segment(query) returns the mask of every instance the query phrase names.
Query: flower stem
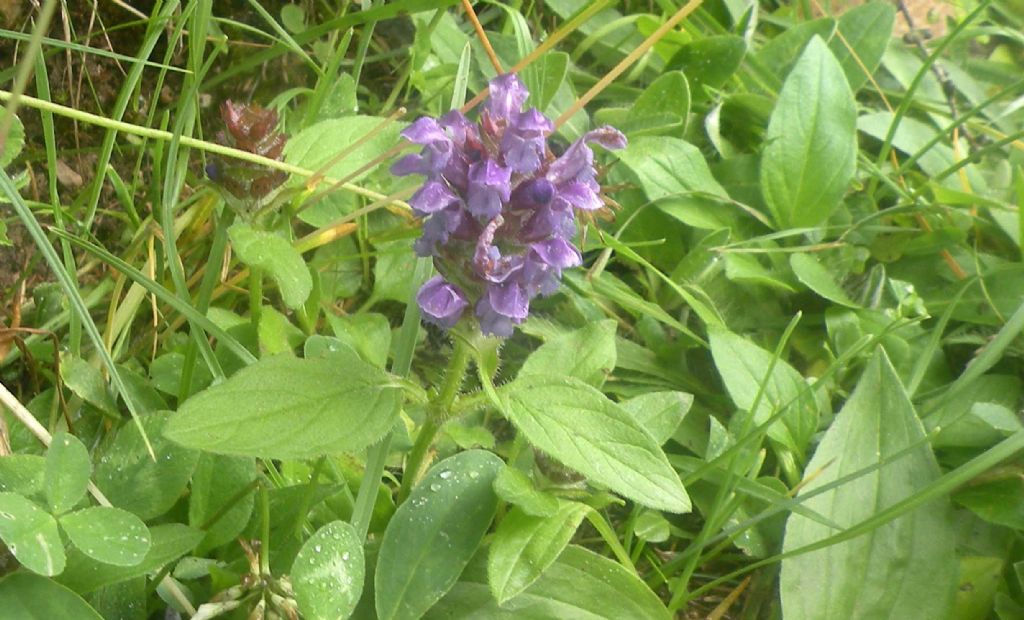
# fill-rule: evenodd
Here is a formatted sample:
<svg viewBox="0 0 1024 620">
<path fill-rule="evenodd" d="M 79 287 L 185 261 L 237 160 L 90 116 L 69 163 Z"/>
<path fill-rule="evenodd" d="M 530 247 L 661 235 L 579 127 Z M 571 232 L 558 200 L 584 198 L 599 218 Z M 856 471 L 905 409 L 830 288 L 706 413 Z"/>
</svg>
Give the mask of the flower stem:
<svg viewBox="0 0 1024 620">
<path fill-rule="evenodd" d="M 365 470 L 354 504 L 351 522 L 361 539 L 365 540 L 370 525 L 375 501 L 389 451 L 392 433 L 390 431 L 376 444 L 368 449 Z M 395 346 L 394 360 L 390 371 L 395 375 L 403 378 L 409 375 L 420 327 L 420 309 L 414 299 L 407 305 L 402 325 Z M 414 281 L 421 282 L 428 278 L 433 268 L 430 259 L 421 258 L 416 261 L 413 277 Z"/>
<path fill-rule="evenodd" d="M 425 422 L 421 427 L 407 459 L 399 495 L 400 502 L 407 498 L 414 484 L 418 481 L 429 462 L 427 455 L 438 432 L 448 418 L 463 383 L 471 356 L 471 348 L 468 342 L 456 334 L 454 338 L 454 350 L 442 385 L 437 397 L 430 404 L 427 409 Z"/>
</svg>

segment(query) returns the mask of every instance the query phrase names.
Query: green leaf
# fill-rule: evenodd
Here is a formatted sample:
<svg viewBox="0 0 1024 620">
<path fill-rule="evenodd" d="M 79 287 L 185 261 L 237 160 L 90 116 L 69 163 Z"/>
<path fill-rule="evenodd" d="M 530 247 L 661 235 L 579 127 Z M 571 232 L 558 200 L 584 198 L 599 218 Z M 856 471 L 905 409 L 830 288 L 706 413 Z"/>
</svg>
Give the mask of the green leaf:
<svg viewBox="0 0 1024 620">
<path fill-rule="evenodd" d="M 599 388 L 615 367 L 616 359 L 615 336 L 616 322 L 611 319 L 590 323 L 585 327 L 551 338 L 529 355 L 517 376 L 541 375 L 573 377 Z"/>
<path fill-rule="evenodd" d="M 1020 608 L 1011 616 L 992 616 L 993 603 L 998 591 L 1005 583 L 1002 577 L 1004 569 L 1004 560 L 999 557 L 966 556 L 959 559 L 959 578 L 954 605 L 949 617 L 958 620 L 986 620 L 993 617 L 1017 619 L 1021 617 Z"/>
<path fill-rule="evenodd" d="M 1024 480 L 1015 477 L 972 485 L 952 496 L 955 502 L 967 508 L 986 521 L 1018 530 L 1024 529 Z"/>
<path fill-rule="evenodd" d="M 25 134 L 24 127 L 19 117 L 15 115 L 12 119 L 12 123 L 0 150 L 0 167 L 5 167 L 11 163 L 21 152 L 25 143 Z"/>
<path fill-rule="evenodd" d="M 300 6 L 296 4 L 285 4 L 280 11 L 281 24 L 290 32 L 294 34 L 301 33 L 305 28 L 305 23 L 306 17 L 304 9 Z"/>
<path fill-rule="evenodd" d="M 482 571 L 470 571 L 434 609 L 426 616 L 426 620 L 442 620 L 450 617 L 465 620 L 668 620 L 672 617 L 654 592 L 640 579 L 621 565 L 584 548 L 570 545 L 537 581 L 523 593 L 499 606 L 494 599 Z"/>
<path fill-rule="evenodd" d="M 633 417 L 594 388 L 576 379 L 528 375 L 508 385 L 505 392 L 507 416 L 532 444 L 593 481 L 637 502 L 654 508 L 680 513 L 690 511 L 690 501 L 679 479 L 656 442 Z"/>
<path fill-rule="evenodd" d="M 660 446 L 668 441 L 672 436 L 693 404 L 693 395 L 681 392 L 671 391 L 649 392 L 621 402 L 620 406 L 626 411 L 632 414 L 634 418 L 654 439 Z"/>
<path fill-rule="evenodd" d="M 375 575 L 376 610 L 381 620 L 418 619 L 452 587 L 480 544 L 495 514 L 498 501 L 491 485 L 504 462 L 488 451 L 472 450 L 454 455 L 436 464 L 394 514 L 384 535 L 379 554 Z"/>
<path fill-rule="evenodd" d="M 753 56 L 752 60 L 766 72 L 762 77 L 771 81 L 773 89 L 777 89 L 785 77 L 789 75 L 795 62 L 810 40 L 816 35 L 826 40 L 831 38 L 836 27 L 836 21 L 826 16 L 818 19 L 801 22 L 790 27 L 780 34 L 769 39 Z"/>
<path fill-rule="evenodd" d="M 761 182 L 766 202 L 779 228 L 811 227 L 823 223 L 832 213 L 847 190 L 855 170 L 856 138 L 856 111 L 849 85 L 839 64 L 820 38 L 815 37 L 808 45 L 784 83 L 765 136 L 765 147 L 761 162 Z"/>
<path fill-rule="evenodd" d="M 148 528 L 136 515 L 118 508 L 97 506 L 88 508 L 64 515 L 59 519 L 59 523 L 74 545 L 86 555 L 105 564 L 120 566 L 134 566 L 143 561 L 151 546 L 151 537 Z"/>
<path fill-rule="evenodd" d="M 710 97 L 705 88 L 719 89 L 738 68 L 746 52 L 746 43 L 743 38 L 735 35 L 719 35 L 699 38 L 682 46 L 667 63 L 666 70 L 683 70 L 691 86 L 693 99 L 697 101 L 705 101 Z"/>
<path fill-rule="evenodd" d="M 156 457 L 155 461 L 150 457 L 136 426 L 127 424 L 121 426 L 113 443 L 101 457 L 96 467 L 95 483 L 115 506 L 128 510 L 145 520 L 162 515 L 176 503 L 185 489 L 198 459 L 198 453 L 171 443 L 161 434 L 171 416 L 171 412 L 158 412 L 139 416 L 140 421 L 151 441 Z"/>
<path fill-rule="evenodd" d="M 547 568 L 555 561 L 572 538 L 582 520 L 592 508 L 585 504 L 563 501 L 555 514 L 547 517 L 530 516 L 518 508 L 513 508 L 499 524 L 489 550 L 488 561 L 488 581 L 495 598 L 500 605 L 522 592 L 538 579 Z"/>
<path fill-rule="evenodd" d="M 969 389 L 959 391 L 951 396 L 944 395 L 933 402 L 938 407 L 922 421 L 929 432 L 933 448 L 950 447 L 987 448 L 1022 428 L 1017 412 L 1017 403 L 1023 391 L 1020 377 L 1012 375 L 984 374 L 977 377 Z"/>
<path fill-rule="evenodd" d="M 681 129 L 685 125 L 690 109 L 690 88 L 685 75 L 679 71 L 667 71 L 658 76 L 636 99 L 630 109 L 624 125 L 617 128 L 625 132 L 637 132 L 642 129 L 633 125 L 651 125 L 646 119 L 662 119 L 667 114 L 677 119 Z"/>
<path fill-rule="evenodd" d="M 337 338 L 349 345 L 366 361 L 379 368 L 386 368 L 391 342 L 391 327 L 387 317 L 381 314 L 373 313 L 360 314 L 341 316 L 328 315 L 328 321 Z"/>
<path fill-rule="evenodd" d="M 290 322 L 286 316 L 272 307 L 264 305 L 261 309 L 257 334 L 261 358 L 284 353 L 290 354 L 304 341 L 304 332 Z"/>
<path fill-rule="evenodd" d="M 309 296 L 313 288 L 312 278 L 300 252 L 285 239 L 273 233 L 258 230 L 247 224 L 237 221 L 228 231 L 232 246 L 241 261 L 251 267 L 262 269 L 276 282 L 285 305 L 292 309 L 299 308 Z"/>
<path fill-rule="evenodd" d="M 177 397 L 181 386 L 185 358 L 183 354 L 175 352 L 162 355 L 154 359 L 149 369 L 152 386 L 156 389 L 166 394 Z M 195 393 L 206 387 L 212 380 L 212 376 L 206 364 L 199 363 L 194 366 L 189 388 L 189 393 Z"/>
<path fill-rule="evenodd" d="M 539 517 L 547 517 L 557 513 L 559 506 L 559 501 L 557 497 L 536 488 L 530 478 L 523 472 L 511 466 L 504 466 L 495 479 L 494 490 L 501 499 L 519 508 L 526 514 Z"/>
<path fill-rule="evenodd" d="M 831 618 L 846 620 L 885 618 L 948 618 L 957 571 L 950 505 L 944 497 L 872 530 L 870 534 L 782 560 L 780 591 L 784 616 L 798 618 Z M 806 471 L 812 474 L 797 497 L 806 496 L 844 476 L 891 459 L 898 453 L 910 452 L 878 469 L 808 498 L 803 504 L 847 529 L 922 491 L 941 475 L 913 407 L 884 351 L 880 347 L 844 406 L 824 436 Z M 835 530 L 794 513 L 787 521 L 783 552 L 790 552 L 835 534 Z"/>
<path fill-rule="evenodd" d="M 865 84 L 877 68 L 892 36 L 896 10 L 890 3 L 877 1 L 867 3 L 846 11 L 838 20 L 838 31 L 843 35 L 842 39 L 838 36 L 832 38 L 829 43 L 829 47 L 844 71 L 851 88 L 855 92 Z"/>
<path fill-rule="evenodd" d="M 350 616 L 362 594 L 365 571 L 365 561 L 361 540 L 352 526 L 342 521 L 334 521 L 322 527 L 304 543 L 293 563 L 291 577 L 300 609 L 307 618 L 328 618 L 341 620 Z"/>
<path fill-rule="evenodd" d="M 718 202 L 700 196 L 704 194 L 726 198 L 727 194 L 714 178 L 703 156 L 695 146 L 679 138 L 663 136 L 644 136 L 631 141 L 627 148 L 615 154 L 636 176 L 641 187 L 649 200 L 656 201 L 659 209 L 684 223 L 695 227 L 716 229 L 728 226 L 731 216 L 719 208 Z"/>
<path fill-rule="evenodd" d="M 52 513 L 59 514 L 71 509 L 84 497 L 92 471 L 92 466 L 88 450 L 82 442 L 72 435 L 62 431 L 54 435 L 46 456 L 45 489 L 48 504 Z"/>
<path fill-rule="evenodd" d="M 26 496 L 31 496 L 43 493 L 46 464 L 46 460 L 43 456 L 23 454 L 10 454 L 0 459 L 0 492 L 11 492 Z"/>
<path fill-rule="evenodd" d="M 798 455 L 802 455 L 818 424 L 818 412 L 816 403 L 810 393 L 804 392 L 806 383 L 801 375 L 783 359 L 773 360 L 775 355 L 761 348 L 742 337 L 721 329 L 710 330 L 711 352 L 717 369 L 734 404 L 741 410 L 751 411 L 764 382 L 764 389 L 753 418 L 755 424 L 760 425 L 784 407 L 788 407 L 787 412 L 768 428 L 768 436 Z"/>
<path fill-rule="evenodd" d="M 147 606 L 147 580 L 143 575 L 133 579 L 106 587 L 92 593 L 87 597 L 87 601 L 103 618 L 122 620 L 146 620 Z"/>
<path fill-rule="evenodd" d="M 904 153 L 917 157 L 915 165 L 927 174 L 936 176 L 961 159 L 945 138 L 929 146 L 940 129 L 926 122 L 910 117 L 901 117 L 892 140 L 893 147 Z M 884 140 L 895 117 L 893 113 L 886 111 L 877 111 L 860 116 L 857 120 L 858 130 L 878 140 Z M 984 176 L 973 166 L 967 166 L 964 170 L 971 187 L 985 187 Z M 961 181 L 955 176 L 947 176 L 942 182 L 944 186 L 955 189 L 962 189 Z M 921 150 L 928 146 L 927 150 Z"/>
<path fill-rule="evenodd" d="M 638 516 L 633 525 L 634 532 L 639 539 L 649 542 L 656 543 L 664 542 L 669 539 L 671 532 L 671 526 L 667 519 L 658 512 L 650 511 L 644 511 Z"/>
<path fill-rule="evenodd" d="M 101 616 L 73 591 L 49 579 L 28 573 L 18 572 L 7 576 L 0 581 L 0 606 L 5 620 L 53 620 L 58 619 L 91 620 L 104 620 Z"/>
<path fill-rule="evenodd" d="M 120 415 L 116 403 L 107 388 L 107 384 L 100 371 L 81 358 L 68 354 L 61 357 L 61 377 L 64 383 L 80 398 L 104 412 L 116 416 Z"/>
<path fill-rule="evenodd" d="M 391 122 L 382 127 L 379 132 L 353 149 L 345 156 L 335 161 L 341 150 L 353 144 L 383 123 L 386 118 L 356 115 L 322 121 L 309 126 L 290 138 L 284 150 L 284 158 L 287 163 L 313 170 L 319 170 L 327 163 L 326 175 L 336 180 L 350 176 L 366 164 L 394 146 L 399 140 L 399 132 L 407 124 L 403 122 Z M 354 183 L 371 173 L 379 165 L 361 172 L 350 179 Z"/>
<path fill-rule="evenodd" d="M 546 111 L 559 88 L 565 80 L 569 64 L 569 54 L 562 52 L 547 52 L 537 61 L 527 66 L 523 71 L 523 77 L 527 84 L 532 83 L 540 87 L 532 89 L 529 100 L 526 105 L 535 107 L 541 111 Z"/>
<path fill-rule="evenodd" d="M 144 559 L 134 566 L 118 566 L 102 563 L 87 556 L 75 548 L 69 552 L 67 568 L 58 578 L 59 582 L 82 594 L 86 594 L 102 587 L 121 582 L 156 571 L 169 562 L 178 558 L 194 548 L 203 538 L 204 532 L 176 523 L 157 525 L 150 528 L 151 546 Z"/>
<path fill-rule="evenodd" d="M 835 280 L 829 270 L 810 254 L 802 253 L 795 253 L 790 256 L 789 262 L 798 280 L 820 296 L 837 304 L 853 308 L 859 308 L 858 304 L 851 299 Z"/>
<path fill-rule="evenodd" d="M 226 381 L 197 394 L 182 405 L 165 430 L 165 436 L 182 445 L 211 452 L 280 459 L 311 458 L 326 454 L 359 451 L 376 441 L 392 428 L 398 416 L 399 393 L 385 372 L 354 359 L 344 367 L 339 367 L 331 358 L 300 359 L 289 356 L 277 356 L 261 360 L 243 369 Z"/>
<path fill-rule="evenodd" d="M 238 497 L 258 477 L 254 458 L 203 454 L 200 459 L 193 475 L 189 503 L 189 524 L 194 527 L 207 530 L 201 548 L 208 550 L 233 541 L 247 525 L 254 506 L 254 489 Z M 211 524 L 211 519 L 219 515 Z M 234 503 L 228 508 L 229 501 Z"/>
<path fill-rule="evenodd" d="M 42 575 L 51 576 L 59 574 L 64 570 L 66 558 L 56 522 L 52 516 L 24 497 L 13 493 L 0 493 L 0 537 L 14 556 L 25 568 Z"/>
<path fill-rule="evenodd" d="M 374 284 L 373 295 L 377 301 L 390 300 L 405 304 L 417 288 L 422 283 L 414 281 L 414 269 L 416 257 L 410 242 L 404 241 L 377 244 L 377 256 L 374 266 Z"/>
</svg>

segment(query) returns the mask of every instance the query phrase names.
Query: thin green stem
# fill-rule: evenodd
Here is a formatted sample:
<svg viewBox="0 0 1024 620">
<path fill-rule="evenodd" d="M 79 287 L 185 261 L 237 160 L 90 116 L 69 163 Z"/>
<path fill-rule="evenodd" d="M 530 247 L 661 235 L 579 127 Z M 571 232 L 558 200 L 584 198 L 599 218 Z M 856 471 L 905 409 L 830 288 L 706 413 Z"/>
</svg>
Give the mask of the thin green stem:
<svg viewBox="0 0 1024 620">
<path fill-rule="evenodd" d="M 260 485 L 260 492 L 261 518 L 261 543 L 259 553 L 260 571 L 262 575 L 270 575 L 269 559 L 270 545 L 270 512 L 269 493 L 265 485 Z"/>
<path fill-rule="evenodd" d="M 399 501 L 404 501 L 430 461 L 427 456 L 438 432 L 450 414 L 465 378 L 466 371 L 471 359 L 471 345 L 456 334 L 454 338 L 454 350 L 445 377 L 438 395 L 427 408 L 425 421 L 420 430 L 407 459 L 399 495 Z"/>
<path fill-rule="evenodd" d="M 391 433 L 389 433 L 376 444 L 369 448 L 364 473 L 353 508 L 352 524 L 362 541 L 366 539 L 375 500 L 390 448 Z M 411 298 L 406 307 L 402 325 L 395 346 L 395 353 L 391 369 L 392 374 L 405 379 L 409 374 L 420 328 L 420 310 L 416 301 Z M 432 263 L 429 259 L 419 258 L 414 268 L 413 281 L 418 283 L 426 280 L 432 270 Z"/>
</svg>

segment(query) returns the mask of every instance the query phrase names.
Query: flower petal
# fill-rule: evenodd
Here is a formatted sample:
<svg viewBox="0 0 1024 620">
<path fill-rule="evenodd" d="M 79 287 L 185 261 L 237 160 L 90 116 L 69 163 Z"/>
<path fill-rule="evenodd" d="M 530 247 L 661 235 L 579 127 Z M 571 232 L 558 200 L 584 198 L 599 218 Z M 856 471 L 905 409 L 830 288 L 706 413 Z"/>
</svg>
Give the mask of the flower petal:
<svg viewBox="0 0 1024 620">
<path fill-rule="evenodd" d="M 409 203 L 418 215 L 423 215 L 437 212 L 458 201 L 458 197 L 451 191 L 445 183 L 434 181 L 428 181 L 410 198 Z"/>
<path fill-rule="evenodd" d="M 576 181 L 572 181 L 563 185 L 559 188 L 558 195 L 573 206 L 579 209 L 589 211 L 600 209 L 603 205 L 601 199 L 588 183 Z"/>
<path fill-rule="evenodd" d="M 514 116 L 518 115 L 529 94 L 527 90 L 516 74 L 510 73 L 495 77 L 489 83 L 489 97 L 487 109 L 493 120 L 504 119 L 510 123 Z"/>
<path fill-rule="evenodd" d="M 541 262 L 552 266 L 560 270 L 577 266 L 582 264 L 582 258 L 580 252 L 571 243 L 564 239 L 557 237 L 533 244 L 531 247 Z"/>
<path fill-rule="evenodd" d="M 476 306 L 475 313 L 479 320 L 481 330 L 484 335 L 491 335 L 504 338 L 512 336 L 514 329 L 514 323 L 512 319 L 495 311 L 491 306 L 486 294 L 479 301 Z"/>
<path fill-rule="evenodd" d="M 493 284 L 488 287 L 486 295 L 492 308 L 497 312 L 512 319 L 521 321 L 526 318 L 529 312 L 529 298 L 526 290 L 517 280 L 513 279 L 499 284 Z"/>
<path fill-rule="evenodd" d="M 420 117 L 403 130 L 400 135 L 410 141 L 417 144 L 425 145 L 437 142 L 449 141 L 449 138 L 440 125 L 437 120 L 431 117 Z"/>
<path fill-rule="evenodd" d="M 499 215 L 505 203 L 509 200 L 511 192 L 510 183 L 512 170 L 499 165 L 492 160 L 487 159 L 470 166 L 469 175 L 469 185 L 467 195 L 467 205 L 470 212 L 475 216 L 483 220 L 491 220 Z"/>
<path fill-rule="evenodd" d="M 459 288 L 447 282 L 440 276 L 435 276 L 429 280 L 422 286 L 417 294 L 417 302 L 421 309 L 425 319 L 445 328 L 451 328 L 457 323 L 468 304 L 466 297 Z"/>
</svg>

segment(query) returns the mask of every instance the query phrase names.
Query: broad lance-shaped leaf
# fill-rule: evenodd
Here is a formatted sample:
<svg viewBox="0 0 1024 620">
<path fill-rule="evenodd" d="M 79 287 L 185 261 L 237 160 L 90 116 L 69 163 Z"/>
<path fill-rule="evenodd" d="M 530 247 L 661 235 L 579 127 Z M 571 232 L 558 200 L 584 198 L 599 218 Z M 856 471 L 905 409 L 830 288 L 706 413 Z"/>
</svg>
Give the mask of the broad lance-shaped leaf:
<svg viewBox="0 0 1024 620">
<path fill-rule="evenodd" d="M 727 199 L 727 192 L 714 178 L 706 161 L 698 148 L 682 139 L 666 136 L 646 136 L 631 140 L 628 148 L 616 152 L 616 156 L 636 175 L 639 184 L 650 201 L 657 201 L 656 206 L 670 216 L 692 226 L 711 229 L 726 227 L 732 214 L 718 207 L 718 201 L 707 199 L 706 194 Z"/>
<path fill-rule="evenodd" d="M 362 543 L 354 528 L 349 524 L 342 521 L 334 521 L 321 528 L 304 543 L 295 559 L 291 572 L 292 581 L 300 608 L 307 618 L 329 618 L 341 620 L 350 616 L 362 594 L 365 571 L 365 561 Z"/>
<path fill-rule="evenodd" d="M 807 46 L 783 85 L 765 135 L 761 169 L 761 183 L 764 197 L 779 228 L 815 227 L 828 219 L 846 191 L 855 171 L 856 140 L 856 110 L 852 94 L 843 70 L 824 42 L 815 36 Z"/>
<path fill-rule="evenodd" d="M 417 620 L 452 587 L 480 545 L 497 509 L 498 499 L 492 487 L 494 480 L 504 463 L 492 453 L 481 450 L 470 450 L 450 457 L 434 465 L 394 514 L 385 532 L 377 562 L 374 582 L 377 617 L 381 620 Z"/>
<path fill-rule="evenodd" d="M 732 400 L 738 408 L 749 411 L 758 403 L 754 416 L 754 424 L 761 424 L 785 407 L 785 413 L 768 428 L 768 437 L 801 456 L 818 425 L 817 406 L 802 377 L 795 369 L 782 359 L 773 360 L 774 355 L 740 336 L 721 329 L 711 329 L 709 335 L 712 355 L 717 369 Z"/>
<path fill-rule="evenodd" d="M 185 446 L 217 453 L 284 459 L 311 458 L 326 454 L 359 451 L 376 441 L 392 428 L 398 416 L 399 393 L 387 373 L 353 357 L 342 367 L 332 358 L 300 359 L 283 355 L 264 359 L 243 369 L 226 381 L 203 391 L 185 402 L 163 431 L 166 437 Z"/>
<path fill-rule="evenodd" d="M 849 620 L 887 618 L 948 618 L 958 570 L 949 500 L 942 497 L 854 539 L 782 560 L 780 590 L 785 618 Z M 897 453 L 909 452 L 868 473 L 805 500 L 804 505 L 847 529 L 924 490 L 940 473 L 921 424 L 887 356 L 880 348 L 865 370 L 855 390 L 826 433 L 805 471 L 815 473 L 797 497 L 806 496 L 838 479 L 893 458 Z M 787 523 L 783 552 L 792 552 L 840 532 L 800 515 L 791 514 Z"/>
<path fill-rule="evenodd" d="M 896 10 L 892 3 L 881 1 L 873 1 L 845 11 L 838 21 L 838 29 L 844 37 L 833 37 L 828 44 L 842 67 L 853 91 L 856 91 L 867 82 L 879 64 L 892 35 Z"/>
<path fill-rule="evenodd" d="M 556 336 L 548 340 L 529 356 L 519 372 L 519 376 L 537 375 L 574 377 L 599 388 L 616 365 L 615 331 L 616 325 L 614 319 L 589 323 L 586 327 Z"/>
<path fill-rule="evenodd" d="M 299 251 L 292 246 L 286 239 L 270 232 L 256 230 L 250 225 L 239 222 L 231 226 L 228 232 L 235 252 L 243 262 L 252 267 L 263 269 L 277 283 L 283 302 L 290 308 L 299 308 L 309 296 L 313 288 L 311 275 Z"/>
<path fill-rule="evenodd" d="M 650 507 L 677 513 L 689 512 L 691 504 L 680 480 L 657 443 L 630 414 L 604 396 L 600 391 L 574 378 L 538 376 L 518 378 L 505 388 L 507 416 L 533 445 L 596 482 L 623 496 Z"/>
</svg>

